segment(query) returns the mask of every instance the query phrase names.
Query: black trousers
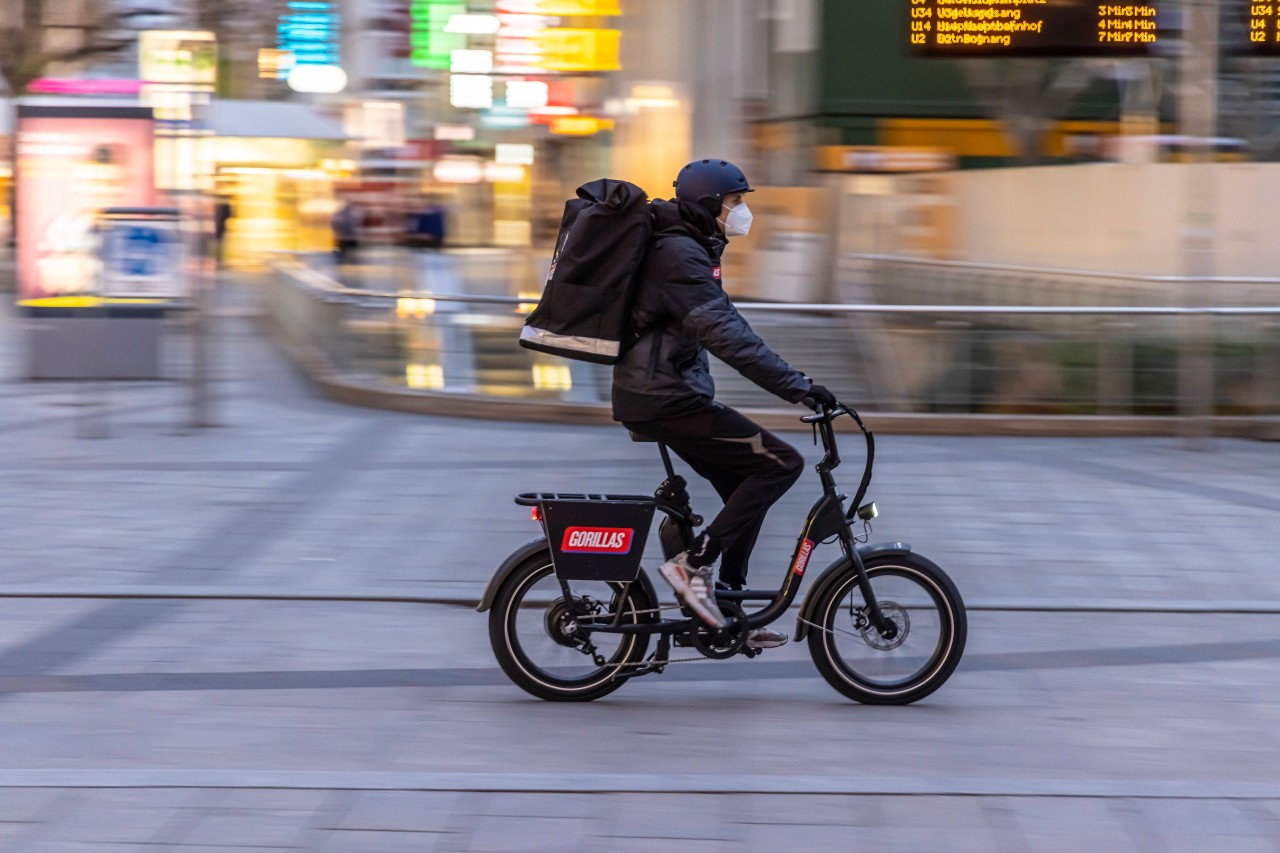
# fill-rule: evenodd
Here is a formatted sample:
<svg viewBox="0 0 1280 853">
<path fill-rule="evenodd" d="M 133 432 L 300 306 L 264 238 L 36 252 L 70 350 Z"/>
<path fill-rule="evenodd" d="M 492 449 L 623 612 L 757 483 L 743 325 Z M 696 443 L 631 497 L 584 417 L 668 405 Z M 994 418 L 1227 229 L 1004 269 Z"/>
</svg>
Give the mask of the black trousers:
<svg viewBox="0 0 1280 853">
<path fill-rule="evenodd" d="M 794 448 L 731 408 L 716 404 L 711 408 L 685 416 L 657 421 L 625 423 L 627 428 L 643 436 L 663 442 L 697 473 L 710 482 L 724 502 L 723 510 L 704 528 L 723 547 L 720 580 L 735 585 L 745 584 L 749 558 L 768 510 L 798 479 L 804 468 L 804 459 Z"/>
</svg>

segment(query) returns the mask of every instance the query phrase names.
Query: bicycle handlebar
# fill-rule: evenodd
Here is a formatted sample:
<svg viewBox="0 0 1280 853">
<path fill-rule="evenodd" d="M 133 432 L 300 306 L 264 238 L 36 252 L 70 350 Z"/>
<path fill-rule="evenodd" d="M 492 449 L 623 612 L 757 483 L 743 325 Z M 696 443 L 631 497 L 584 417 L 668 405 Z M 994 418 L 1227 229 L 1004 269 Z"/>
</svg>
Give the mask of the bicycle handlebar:
<svg viewBox="0 0 1280 853">
<path fill-rule="evenodd" d="M 844 414 L 852 414 L 852 410 L 841 403 L 837 402 L 836 406 L 829 410 L 822 408 L 816 410 L 814 414 L 802 416 L 800 419 L 802 423 L 811 424 L 821 422 L 829 417 L 833 419 Z"/>
<path fill-rule="evenodd" d="M 824 444 L 827 454 L 819 468 L 825 482 L 829 479 L 831 470 L 840 464 L 839 454 L 836 448 L 833 422 L 837 417 L 847 414 L 853 418 L 864 435 L 866 443 L 866 459 L 862 478 L 851 505 L 847 513 L 847 518 L 853 518 L 867 492 L 872 475 L 874 460 L 874 436 L 868 429 L 856 410 L 837 401 L 834 407 L 828 408 L 820 404 L 814 414 L 801 416 L 801 422 L 815 426 L 815 430 L 821 429 Z"/>
</svg>

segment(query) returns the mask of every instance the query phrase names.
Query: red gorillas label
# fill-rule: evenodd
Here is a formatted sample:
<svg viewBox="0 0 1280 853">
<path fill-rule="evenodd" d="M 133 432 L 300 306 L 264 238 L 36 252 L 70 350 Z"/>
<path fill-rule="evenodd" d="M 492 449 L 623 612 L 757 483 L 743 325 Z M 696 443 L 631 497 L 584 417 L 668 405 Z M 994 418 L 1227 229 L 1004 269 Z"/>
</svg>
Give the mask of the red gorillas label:
<svg viewBox="0 0 1280 853">
<path fill-rule="evenodd" d="M 722 276 L 721 266 L 715 266 L 712 270 L 712 275 L 715 280 L 721 280 Z"/>
<path fill-rule="evenodd" d="M 630 551 L 634 535 L 634 528 L 570 527 L 565 531 L 561 546 L 561 552 L 599 553 L 604 554 L 626 554 Z"/>
<path fill-rule="evenodd" d="M 795 562 L 792 571 L 797 576 L 803 576 L 814 547 L 814 542 L 806 538 L 802 542 L 797 554 Z"/>
</svg>

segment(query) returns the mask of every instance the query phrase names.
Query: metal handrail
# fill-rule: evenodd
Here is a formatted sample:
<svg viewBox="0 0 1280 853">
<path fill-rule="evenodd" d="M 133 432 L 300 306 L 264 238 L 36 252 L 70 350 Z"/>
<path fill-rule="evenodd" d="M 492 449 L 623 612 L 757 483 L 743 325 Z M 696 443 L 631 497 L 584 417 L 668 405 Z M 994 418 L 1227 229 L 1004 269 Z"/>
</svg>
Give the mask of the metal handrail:
<svg viewBox="0 0 1280 853">
<path fill-rule="evenodd" d="M 804 303 L 736 301 L 736 307 L 744 311 L 768 313 L 897 314 L 954 314 L 1067 315 L 1218 316 L 1280 315 L 1280 306 L 1211 306 L 1191 307 L 1169 306 L 1074 306 L 986 305 Z M 348 287 L 321 272 L 305 267 L 310 279 L 319 279 L 323 282 L 312 282 L 335 294 L 376 300 L 425 299 L 437 302 L 502 305 L 513 307 L 535 305 L 540 301 L 538 297 L 462 294 L 440 294 L 429 291 L 380 291 Z M 1273 283 L 1280 287 L 1280 279 L 1253 279 L 1223 278 L 1204 281 Z M 1146 277 L 1147 281 L 1180 281 L 1185 279 Z"/>
<path fill-rule="evenodd" d="M 1105 306 L 989 305 L 758 302 L 735 301 L 739 310 L 766 313 L 917 314 L 1100 315 L 1179 316 L 1266 316 L 1280 314 L 1280 306 Z M 1155 276 L 927 259 L 903 258 L 898 256 L 863 254 L 843 257 L 933 267 L 1054 275 L 1167 284 L 1180 283 L 1280 285 L 1280 278 Z M 408 298 L 469 304 L 504 305 L 514 307 L 537 305 L 539 297 L 466 294 L 439 294 L 428 291 L 386 291 L 351 288 L 308 265 L 293 261 L 310 282 L 335 294 L 386 301 Z"/>
<path fill-rule="evenodd" d="M 987 271 L 992 272 L 1058 276 L 1062 277 L 1146 282 L 1162 284 L 1179 283 L 1234 284 L 1280 284 L 1280 278 L 1270 277 L 1223 276 L 1169 276 L 1045 267 L 908 257 L 880 254 L 858 253 L 841 255 L 839 260 L 854 260 L 893 263 L 898 265 Z"/>
</svg>

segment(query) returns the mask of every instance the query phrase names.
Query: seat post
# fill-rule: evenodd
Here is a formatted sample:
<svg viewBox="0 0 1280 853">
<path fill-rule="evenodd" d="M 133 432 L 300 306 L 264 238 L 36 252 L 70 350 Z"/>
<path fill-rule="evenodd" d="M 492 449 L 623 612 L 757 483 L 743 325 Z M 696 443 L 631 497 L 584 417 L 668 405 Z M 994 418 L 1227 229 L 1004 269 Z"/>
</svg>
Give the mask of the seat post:
<svg viewBox="0 0 1280 853">
<path fill-rule="evenodd" d="M 676 476 L 667 446 L 664 442 L 658 442 L 658 445 L 664 465 L 666 473 L 668 479 L 672 479 Z"/>
</svg>

